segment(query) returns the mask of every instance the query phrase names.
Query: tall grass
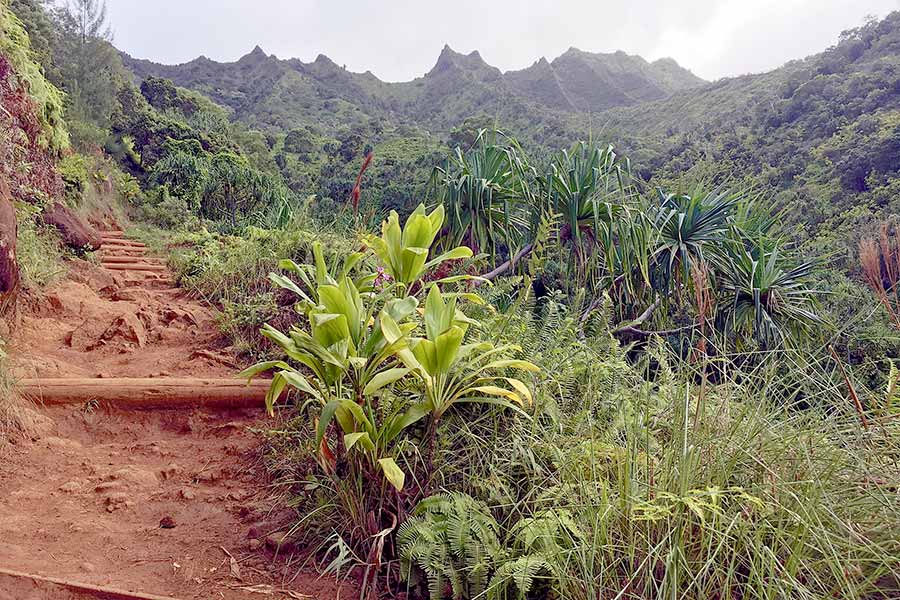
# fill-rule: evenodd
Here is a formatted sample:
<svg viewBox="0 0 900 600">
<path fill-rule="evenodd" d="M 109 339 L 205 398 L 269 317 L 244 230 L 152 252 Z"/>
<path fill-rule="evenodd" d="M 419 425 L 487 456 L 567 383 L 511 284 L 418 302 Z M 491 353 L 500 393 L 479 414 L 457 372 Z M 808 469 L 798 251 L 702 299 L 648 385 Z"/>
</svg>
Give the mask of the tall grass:
<svg viewBox="0 0 900 600">
<path fill-rule="evenodd" d="M 283 259 L 291 259 L 300 264 L 312 262 L 312 243 L 321 241 L 327 260 L 345 256 L 357 249 L 350 233 L 323 231 L 303 213 L 298 213 L 279 228 L 267 229 L 251 226 L 231 235 L 204 230 L 167 232 L 146 226 L 136 227 L 132 231 L 154 251 L 165 253 L 182 287 L 220 309 L 219 318 L 220 328 L 240 354 L 257 357 L 265 354 L 266 348 L 261 346 L 258 331 L 261 325 L 268 321 L 278 322 L 279 314 L 292 311 L 290 299 L 277 295 L 268 279 L 268 273 L 279 271 L 278 262 Z"/>
<path fill-rule="evenodd" d="M 527 304 L 488 321 L 519 341 L 548 376 L 540 383 L 539 406 L 534 419 L 508 427 L 492 413 L 470 413 L 441 453 L 444 489 L 465 491 L 489 504 L 506 536 L 507 554 L 494 565 L 496 577 L 484 597 L 622 598 L 760 598 L 890 598 L 900 593 L 900 421 L 888 418 L 865 430 L 835 373 L 826 370 L 826 361 L 784 351 L 750 360 L 745 354 L 689 363 L 671 355 L 669 348 L 658 344 L 632 367 L 623 361 L 625 351 L 598 338 L 579 339 L 562 307 L 551 303 L 539 308 Z M 562 522 L 570 515 L 579 526 L 577 536 L 560 527 L 532 531 L 528 553 L 520 545 L 522 523 L 550 514 Z M 803 403 L 798 402 L 798 388 L 803 387 Z"/>
<path fill-rule="evenodd" d="M 65 253 L 57 232 L 38 221 L 39 208 L 30 205 L 20 204 L 16 208 L 18 229 L 17 244 L 17 257 L 20 267 L 23 285 L 28 289 L 39 290 L 54 282 L 67 272 L 63 261 Z"/>
</svg>

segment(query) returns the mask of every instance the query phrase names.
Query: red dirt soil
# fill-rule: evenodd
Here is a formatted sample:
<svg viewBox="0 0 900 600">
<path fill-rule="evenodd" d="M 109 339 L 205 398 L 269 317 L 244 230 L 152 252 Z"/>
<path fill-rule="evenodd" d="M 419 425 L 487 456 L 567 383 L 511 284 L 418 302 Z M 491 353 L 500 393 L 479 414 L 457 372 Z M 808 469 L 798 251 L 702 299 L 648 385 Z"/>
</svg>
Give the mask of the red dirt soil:
<svg viewBox="0 0 900 600">
<path fill-rule="evenodd" d="M 298 568 L 299 560 L 286 560 L 283 549 L 274 560 L 265 538 L 290 523 L 290 514 L 273 510 L 258 450 L 261 440 L 249 429 L 266 426 L 262 410 L 177 410 L 125 411 L 91 403 L 39 408 L 41 425 L 32 442 L 7 445 L 0 463 L 0 568 L 117 589 L 187 599 L 261 600 L 265 598 L 352 598 L 358 595 L 352 583 L 341 583 Z M 221 345 L 213 311 L 172 286 L 170 273 L 110 270 L 84 261 L 73 261 L 69 275 L 40 299 L 26 303 L 10 351 L 18 377 L 233 377 L 236 360 Z M 0 577 L 0 599 L 98 598 L 69 591 L 50 592 L 32 582 Z M 103 256 L 126 256 L 110 246 Z"/>
</svg>

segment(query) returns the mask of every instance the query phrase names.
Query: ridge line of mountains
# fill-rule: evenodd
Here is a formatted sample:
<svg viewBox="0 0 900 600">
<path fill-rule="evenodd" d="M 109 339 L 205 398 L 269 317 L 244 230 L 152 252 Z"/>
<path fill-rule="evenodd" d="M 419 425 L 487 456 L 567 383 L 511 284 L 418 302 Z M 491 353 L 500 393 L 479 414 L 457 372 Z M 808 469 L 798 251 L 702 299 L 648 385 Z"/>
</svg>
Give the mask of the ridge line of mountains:
<svg viewBox="0 0 900 600">
<path fill-rule="evenodd" d="M 267 54 L 258 46 L 235 62 L 217 62 L 203 56 L 179 65 L 163 65 L 121 53 L 124 65 L 138 79 L 154 76 L 170 79 L 178 86 L 197 90 L 220 104 L 230 107 L 239 119 L 257 113 L 268 95 L 291 91 L 299 99 L 309 96 L 327 100 L 351 102 L 369 113 L 381 111 L 417 119 L 447 110 L 441 104 L 449 98 L 463 110 L 459 115 L 446 115 L 450 120 L 463 118 L 479 106 L 497 106 L 518 103 L 534 108 L 570 113 L 596 112 L 668 98 L 675 93 L 708 84 L 669 57 L 650 62 L 638 56 L 619 51 L 611 53 L 591 53 L 572 48 L 550 62 L 543 57 L 527 68 L 503 72 L 485 62 L 477 50 L 467 54 L 458 53 L 445 45 L 433 68 L 423 76 L 406 82 L 384 82 L 369 71 L 362 73 L 350 72 L 321 53 L 313 62 L 305 63 L 298 59 L 281 59 Z M 280 127 L 287 123 L 269 123 Z"/>
</svg>

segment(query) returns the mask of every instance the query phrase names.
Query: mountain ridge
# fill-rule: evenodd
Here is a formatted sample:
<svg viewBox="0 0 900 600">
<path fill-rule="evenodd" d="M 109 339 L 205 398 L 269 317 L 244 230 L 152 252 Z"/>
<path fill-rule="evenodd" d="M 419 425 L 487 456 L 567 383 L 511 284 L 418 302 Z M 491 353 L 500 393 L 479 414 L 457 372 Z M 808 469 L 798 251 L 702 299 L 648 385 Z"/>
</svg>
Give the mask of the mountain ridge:
<svg viewBox="0 0 900 600">
<path fill-rule="evenodd" d="M 544 57 L 524 69 L 504 72 L 486 62 L 477 50 L 464 55 L 445 45 L 432 68 L 422 76 L 406 82 L 384 82 L 370 71 L 359 73 L 348 70 L 321 53 L 310 63 L 296 58 L 281 59 L 256 45 L 250 52 L 232 62 L 217 62 L 202 56 L 178 65 L 166 65 L 120 53 L 124 64 L 138 80 L 154 75 L 173 80 L 177 85 L 199 91 L 232 108 L 239 117 L 256 114 L 254 104 L 265 99 L 266 89 L 277 89 L 279 82 L 304 90 L 323 100 L 341 100 L 355 106 L 361 112 L 370 116 L 399 115 L 418 120 L 424 113 L 430 125 L 442 128 L 479 105 L 490 107 L 512 104 L 573 113 L 594 112 L 666 98 L 672 94 L 708 83 L 670 59 L 649 62 L 639 56 L 623 53 L 591 53 L 572 48 L 551 62 Z"/>
</svg>

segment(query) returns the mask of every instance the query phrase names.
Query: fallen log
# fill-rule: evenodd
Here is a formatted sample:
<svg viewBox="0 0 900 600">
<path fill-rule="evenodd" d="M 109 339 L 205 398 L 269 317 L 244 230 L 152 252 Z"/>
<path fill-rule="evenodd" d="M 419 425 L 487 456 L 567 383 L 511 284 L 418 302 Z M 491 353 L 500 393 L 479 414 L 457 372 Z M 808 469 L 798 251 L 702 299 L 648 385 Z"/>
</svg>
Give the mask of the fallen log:
<svg viewBox="0 0 900 600">
<path fill-rule="evenodd" d="M 178 600 L 174 598 L 137 592 L 131 592 L 104 586 L 99 586 L 58 578 L 20 572 L 0 567 L 0 598 L 64 598 L 74 600 Z"/>
<path fill-rule="evenodd" d="M 118 408 L 137 409 L 211 406 L 222 407 L 263 407 L 270 381 L 257 379 L 249 384 L 243 379 L 175 378 L 79 378 L 64 379 L 54 378 L 20 379 L 16 388 L 19 394 L 34 401 L 48 405 L 82 404 L 93 401 L 108 404 Z"/>
<path fill-rule="evenodd" d="M 149 257 L 114 255 L 101 255 L 101 263 L 133 263 L 156 264 L 164 264 L 161 259 L 154 257 Z"/>
<path fill-rule="evenodd" d="M 164 272 L 169 269 L 164 265 L 158 265 L 135 262 L 130 262 L 128 263 L 112 263 L 104 264 L 104 269 L 121 271 L 128 270 L 137 271 L 158 272 Z"/>
</svg>

